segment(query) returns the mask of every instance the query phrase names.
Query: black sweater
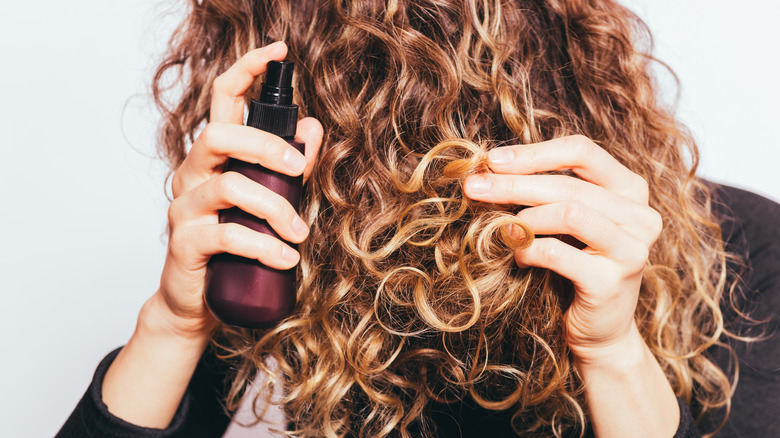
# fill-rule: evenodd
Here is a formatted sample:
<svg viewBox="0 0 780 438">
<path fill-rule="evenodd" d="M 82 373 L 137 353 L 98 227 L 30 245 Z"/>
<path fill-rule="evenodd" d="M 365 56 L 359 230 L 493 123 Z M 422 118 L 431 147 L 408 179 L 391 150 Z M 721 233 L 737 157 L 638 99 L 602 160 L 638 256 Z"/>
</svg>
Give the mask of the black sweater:
<svg viewBox="0 0 780 438">
<path fill-rule="evenodd" d="M 755 334 L 760 330 L 766 333 L 768 339 L 756 344 L 750 344 L 723 338 L 736 350 L 740 363 L 739 381 L 732 402 L 732 409 L 727 423 L 717 437 L 780 437 L 780 335 L 776 334 L 778 309 L 780 304 L 780 204 L 754 194 L 734 188 L 719 186 L 715 191 L 727 251 L 742 256 L 749 264 L 742 277 L 740 298 L 736 305 L 755 319 L 769 319 L 767 323 L 751 326 L 739 320 L 729 305 L 722 305 L 726 321 L 742 333 Z M 230 421 L 220 404 L 226 393 L 226 370 L 209 349 L 200 362 L 182 402 L 170 426 L 165 430 L 137 427 L 110 414 L 101 398 L 102 381 L 106 371 L 118 352 L 119 348 L 106 357 L 99 365 L 89 388 L 59 432 L 56 438 L 114 437 L 121 438 L 204 437 L 221 437 Z M 514 436 L 508 423 L 509 412 L 488 412 L 472 403 L 466 401 L 457 405 L 432 409 L 430 414 L 438 429 L 440 437 L 475 436 L 506 437 Z M 688 406 L 679 399 L 681 420 L 675 437 L 698 437 L 700 433 Z M 722 369 L 729 371 L 733 368 L 725 349 L 714 347 L 707 352 Z M 722 419 L 722 414 L 700 420 L 699 427 L 710 432 Z"/>
</svg>

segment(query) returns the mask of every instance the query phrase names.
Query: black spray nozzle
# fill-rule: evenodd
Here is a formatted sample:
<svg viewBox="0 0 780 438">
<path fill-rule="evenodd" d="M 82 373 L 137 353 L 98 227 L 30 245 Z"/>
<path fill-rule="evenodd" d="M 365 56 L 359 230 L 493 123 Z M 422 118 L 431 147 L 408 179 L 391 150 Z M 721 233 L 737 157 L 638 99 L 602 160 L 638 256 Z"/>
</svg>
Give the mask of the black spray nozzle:
<svg viewBox="0 0 780 438">
<path fill-rule="evenodd" d="M 250 103 L 247 125 L 272 133 L 288 140 L 293 139 L 296 132 L 297 123 L 298 107 L 292 104 L 293 98 L 292 80 L 294 64 L 288 61 L 270 61 L 267 66 L 265 81 L 262 86 L 260 97 Z"/>
<path fill-rule="evenodd" d="M 267 66 L 265 81 L 262 86 L 260 98 L 260 102 L 272 104 L 291 105 L 293 90 L 291 85 L 294 68 L 294 63 L 287 61 L 270 61 Z"/>
</svg>

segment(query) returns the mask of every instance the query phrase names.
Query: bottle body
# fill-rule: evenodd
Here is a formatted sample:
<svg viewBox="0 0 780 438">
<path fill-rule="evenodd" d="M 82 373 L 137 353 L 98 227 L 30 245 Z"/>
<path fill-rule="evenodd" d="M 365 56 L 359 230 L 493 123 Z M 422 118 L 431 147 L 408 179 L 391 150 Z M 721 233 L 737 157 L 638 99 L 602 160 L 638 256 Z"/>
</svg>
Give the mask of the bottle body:
<svg viewBox="0 0 780 438">
<path fill-rule="evenodd" d="M 296 268 L 285 270 L 279 270 L 268 267 L 256 260 L 225 253 L 213 256 L 210 261 L 205 296 L 208 307 L 217 318 L 227 324 L 248 328 L 265 328 L 273 326 L 292 312 L 296 301 Z M 302 193 L 302 176 L 293 177 L 269 170 L 257 164 L 248 163 L 234 159 L 229 159 L 225 170 L 238 172 L 284 197 L 298 212 Z M 233 222 L 284 241 L 266 221 L 234 207 L 220 211 L 219 218 L 220 223 Z M 288 143 L 303 153 L 305 144 L 288 140 Z M 285 241 L 291 247 L 296 249 L 297 245 Z"/>
</svg>

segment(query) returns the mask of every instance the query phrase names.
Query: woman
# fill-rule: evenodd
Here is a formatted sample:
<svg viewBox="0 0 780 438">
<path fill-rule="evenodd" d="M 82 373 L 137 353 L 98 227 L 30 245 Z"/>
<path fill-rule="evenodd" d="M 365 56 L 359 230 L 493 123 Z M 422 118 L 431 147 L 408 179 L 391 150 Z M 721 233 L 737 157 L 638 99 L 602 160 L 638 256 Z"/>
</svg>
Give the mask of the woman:
<svg viewBox="0 0 780 438">
<path fill-rule="evenodd" d="M 657 100 L 641 21 L 612 1 L 430 2 L 423 1 L 273 2 L 247 1 L 195 1 L 155 78 L 155 95 L 165 113 L 160 147 L 174 170 L 169 249 L 159 289 L 145 304 L 130 342 L 101 363 L 92 386 L 61 432 L 61 436 L 221 436 L 229 420 L 220 403 L 233 411 L 253 379 L 266 381 L 261 398 L 281 386 L 289 432 L 295 436 L 512 436 L 695 436 L 721 428 L 729 414 L 738 369 L 729 366 L 730 343 L 754 341 L 762 332 L 746 330 L 745 323 L 761 319 L 747 314 L 744 296 L 761 284 L 762 298 L 778 288 L 770 265 L 738 284 L 740 262 L 771 261 L 778 244 L 747 260 L 738 232 L 751 244 L 773 237 L 750 234 L 763 228 L 752 216 L 741 225 L 724 220 L 730 209 L 742 216 L 747 205 L 778 213 L 777 204 L 706 184 L 695 176 L 697 150 L 683 128 Z M 281 269 L 300 265 L 297 311 L 272 330 L 241 330 L 219 324 L 204 307 L 202 294 L 208 258 L 224 251 Z M 307 144 L 305 157 L 275 136 L 242 125 L 245 101 L 270 59 L 296 62 L 296 100 L 303 115 L 296 133 Z M 229 156 L 307 179 L 301 215 L 262 186 L 220 169 Z M 267 220 L 283 239 L 300 244 L 300 252 L 273 238 L 217 222 L 217 211 L 234 206 Z M 769 428 L 771 416 L 757 421 L 731 414 L 730 429 Z M 183 79 L 184 93 L 169 107 L 165 100 L 168 75 Z M 281 379 L 268 365 L 267 358 L 275 359 Z"/>
</svg>

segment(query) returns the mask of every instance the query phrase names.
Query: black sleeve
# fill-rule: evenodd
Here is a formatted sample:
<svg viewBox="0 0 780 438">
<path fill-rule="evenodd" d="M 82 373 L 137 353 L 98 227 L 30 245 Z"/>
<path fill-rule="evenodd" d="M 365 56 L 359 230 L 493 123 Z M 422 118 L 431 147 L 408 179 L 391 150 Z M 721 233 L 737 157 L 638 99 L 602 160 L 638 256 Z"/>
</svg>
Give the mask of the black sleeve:
<svg viewBox="0 0 780 438">
<path fill-rule="evenodd" d="M 230 419 L 222 405 L 226 387 L 225 378 L 227 371 L 226 366 L 214 357 L 210 347 L 206 352 L 198 365 L 181 403 L 169 427 L 165 429 L 146 428 L 131 424 L 111 414 L 102 400 L 101 389 L 104 375 L 121 348 L 107 355 L 98 366 L 90 386 L 55 438 L 171 438 L 176 437 L 199 438 L 215 438 L 223 435 L 229 423 Z"/>
<path fill-rule="evenodd" d="M 678 397 L 677 399 L 680 410 L 680 421 L 676 432 L 673 438 L 699 438 L 701 435 L 698 429 L 689 407 L 685 402 L 685 401 Z"/>
<path fill-rule="evenodd" d="M 725 437 L 780 436 L 780 336 L 777 332 L 780 303 L 780 204 L 750 192 L 726 186 L 719 186 L 715 192 L 715 198 L 721 204 L 723 236 L 727 251 L 743 257 L 746 264 L 741 275 L 740 289 L 735 302 L 737 308 L 759 322 L 751 322 L 738 318 L 726 299 L 721 301 L 725 321 L 731 329 L 743 335 L 752 336 L 762 335 L 764 339 L 757 342 L 745 342 L 725 337 L 721 339 L 732 347 L 737 355 L 739 363 L 739 378 L 732 401 L 731 412 L 724 426 L 716 436 Z M 732 372 L 734 366 L 727 351 L 723 348 L 714 347 L 708 352 L 722 369 Z M 703 430 L 713 430 L 722 422 L 722 413 L 702 420 Z M 733 265 L 735 271 L 742 269 L 737 265 Z"/>
<path fill-rule="evenodd" d="M 750 192 L 731 187 L 712 184 L 716 214 L 720 217 L 726 251 L 742 259 L 743 264 L 737 261 L 730 262 L 731 278 L 737 273 L 740 277 L 734 304 L 739 311 L 746 313 L 757 322 L 751 322 L 740 318 L 731 305 L 728 296 L 721 300 L 721 306 L 727 327 L 738 334 L 749 336 L 764 335 L 760 342 L 745 342 L 724 336 L 721 340 L 735 350 L 739 363 L 739 376 L 728 419 L 716 436 L 724 438 L 780 436 L 780 337 L 777 333 L 777 317 L 780 306 L 780 204 Z M 711 432 L 721 425 L 725 412 L 722 410 L 702 419 L 697 426 L 687 403 L 678 398 L 681 416 L 675 438 L 701 437 L 701 431 Z M 714 346 L 707 352 L 723 370 L 733 373 L 734 365 L 727 350 Z"/>
</svg>

